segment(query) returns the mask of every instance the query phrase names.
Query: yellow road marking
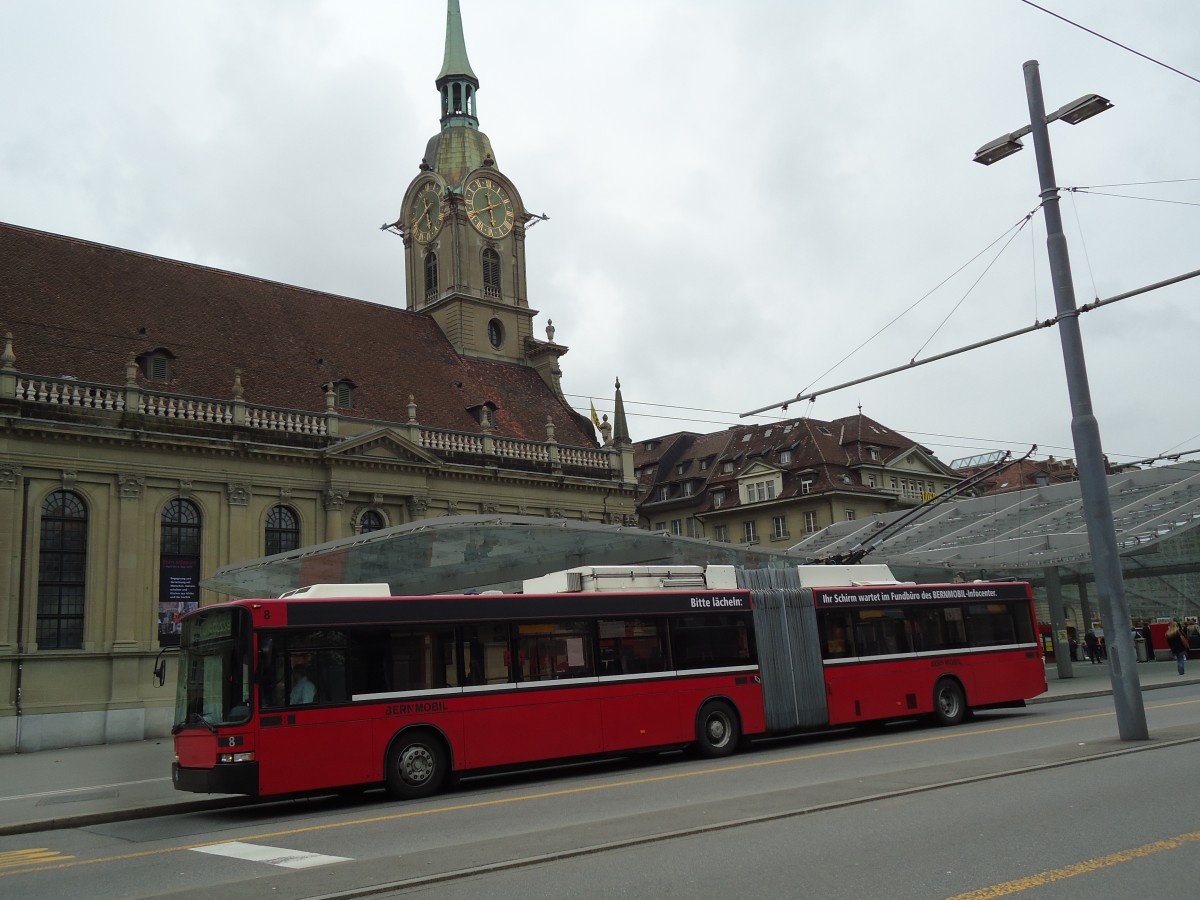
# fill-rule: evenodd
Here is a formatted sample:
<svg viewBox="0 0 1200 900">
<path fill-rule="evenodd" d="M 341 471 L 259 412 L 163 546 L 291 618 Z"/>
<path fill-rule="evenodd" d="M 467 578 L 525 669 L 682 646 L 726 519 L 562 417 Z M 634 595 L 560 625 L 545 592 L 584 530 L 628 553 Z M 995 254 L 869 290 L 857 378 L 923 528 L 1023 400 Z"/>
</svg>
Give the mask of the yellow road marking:
<svg viewBox="0 0 1200 900">
<path fill-rule="evenodd" d="M 989 900 L 1022 892 L 1026 890 L 1080 875 L 1086 874 L 1169 850 L 1177 849 L 1188 843 L 1200 841 L 1200 830 L 1143 845 L 1135 848 L 1083 861 L 1067 866 L 954 896 L 948 900 Z"/>
<path fill-rule="evenodd" d="M 878 744 L 861 744 L 840 749 L 765 760 L 727 764 L 694 771 L 646 777 L 523 795 L 472 802 L 268 832 L 239 838 L 245 842 L 260 841 L 348 827 L 376 824 L 432 815 L 458 812 L 677 780 L 777 765 L 953 740 L 963 739 L 1031 728 L 1075 723 L 1088 720 L 1113 717 L 1116 713 L 1109 711 L 1032 722 L 1014 723 L 983 729 L 944 731 L 936 734 Z M 218 840 L 62 863 L 1 872 L 0 878 L 11 875 L 48 871 L 109 862 L 117 862 L 214 846 L 229 842 L 229 837 Z M 1174 702 L 1149 708 L 1155 709 L 1200 703 L 1200 699 Z"/>
<path fill-rule="evenodd" d="M 0 852 L 0 869 L 20 867 L 35 864 L 74 859 L 74 856 L 62 855 L 55 851 L 48 848 L 30 848 L 20 850 Z"/>
</svg>

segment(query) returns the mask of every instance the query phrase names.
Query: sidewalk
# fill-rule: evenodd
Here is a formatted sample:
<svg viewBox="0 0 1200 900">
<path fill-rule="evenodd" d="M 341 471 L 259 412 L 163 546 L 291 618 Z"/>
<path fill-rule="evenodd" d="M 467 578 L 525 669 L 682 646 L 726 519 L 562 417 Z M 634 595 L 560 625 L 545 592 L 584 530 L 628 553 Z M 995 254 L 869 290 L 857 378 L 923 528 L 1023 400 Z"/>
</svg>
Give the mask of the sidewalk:
<svg viewBox="0 0 1200 900">
<path fill-rule="evenodd" d="M 1108 662 L 1094 664 L 1086 661 L 1072 663 L 1072 678 L 1059 679 L 1057 663 L 1047 663 L 1046 672 L 1048 689 L 1046 693 L 1030 701 L 1031 704 L 1083 697 L 1111 694 L 1112 688 Z M 1138 663 L 1136 668 L 1143 691 L 1183 684 L 1200 684 L 1200 660 L 1189 661 L 1187 674 L 1183 676 L 1178 675 L 1175 660 L 1159 660 L 1154 662 Z"/>
<path fill-rule="evenodd" d="M 170 777 L 173 749 L 170 737 L 146 741 L 0 755 L 0 836 L 221 808 L 257 802 L 243 797 L 223 795 L 197 795 L 174 791 Z M 1040 703 L 1112 693 L 1108 664 L 1073 663 L 1073 678 L 1060 679 L 1055 663 L 1046 666 L 1048 691 L 1030 703 Z M 1192 673 L 1179 677 L 1173 660 L 1139 664 L 1136 668 L 1144 691 L 1184 684 L 1200 684 L 1200 666 L 1193 662 Z"/>
</svg>

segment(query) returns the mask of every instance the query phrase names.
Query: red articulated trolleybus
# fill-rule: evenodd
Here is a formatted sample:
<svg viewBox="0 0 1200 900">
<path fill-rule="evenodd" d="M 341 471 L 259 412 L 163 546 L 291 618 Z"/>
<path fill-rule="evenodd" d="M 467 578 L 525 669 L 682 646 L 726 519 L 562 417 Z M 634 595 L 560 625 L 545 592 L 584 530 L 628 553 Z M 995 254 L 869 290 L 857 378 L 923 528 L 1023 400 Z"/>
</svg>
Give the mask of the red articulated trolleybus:
<svg viewBox="0 0 1200 900">
<path fill-rule="evenodd" d="M 432 795 L 451 774 L 481 772 L 549 760 L 687 747 L 709 757 L 725 756 L 755 736 L 921 716 L 952 726 L 974 709 L 1018 706 L 1047 689 L 1030 588 L 1017 582 L 922 585 L 896 583 L 885 565 L 743 570 L 730 567 L 583 567 L 525 582 L 523 594 L 391 597 L 387 585 L 314 585 L 277 599 L 241 600 L 200 608 L 182 619 L 173 780 L 177 790 L 266 796 L 383 784 L 401 799 Z"/>
</svg>

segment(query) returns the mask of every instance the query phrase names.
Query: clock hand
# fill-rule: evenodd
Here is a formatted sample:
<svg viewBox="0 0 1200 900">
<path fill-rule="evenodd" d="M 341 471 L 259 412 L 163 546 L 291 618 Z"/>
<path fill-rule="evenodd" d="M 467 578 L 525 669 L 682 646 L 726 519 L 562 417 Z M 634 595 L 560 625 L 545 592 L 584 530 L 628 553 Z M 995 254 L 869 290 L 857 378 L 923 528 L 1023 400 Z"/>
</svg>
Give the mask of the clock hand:
<svg viewBox="0 0 1200 900">
<path fill-rule="evenodd" d="M 428 200 L 423 200 L 424 204 L 424 209 L 420 215 L 414 220 L 414 227 L 424 218 L 428 219 L 429 215 L 430 205 Z"/>
</svg>

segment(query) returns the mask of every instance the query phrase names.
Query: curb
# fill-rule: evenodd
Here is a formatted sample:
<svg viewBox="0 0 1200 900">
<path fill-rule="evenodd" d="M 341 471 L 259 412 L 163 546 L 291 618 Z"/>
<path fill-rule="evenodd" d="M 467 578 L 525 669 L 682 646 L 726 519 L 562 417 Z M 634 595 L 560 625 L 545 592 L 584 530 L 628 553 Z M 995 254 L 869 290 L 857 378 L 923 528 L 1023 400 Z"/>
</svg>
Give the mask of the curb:
<svg viewBox="0 0 1200 900">
<path fill-rule="evenodd" d="M 8 836 L 151 818 L 193 812 L 212 811 L 246 806 L 260 801 L 256 798 L 244 797 L 233 797 L 217 799 L 186 800 L 148 806 L 133 806 L 125 809 L 79 814 L 0 825 L 0 836 Z"/>
</svg>

